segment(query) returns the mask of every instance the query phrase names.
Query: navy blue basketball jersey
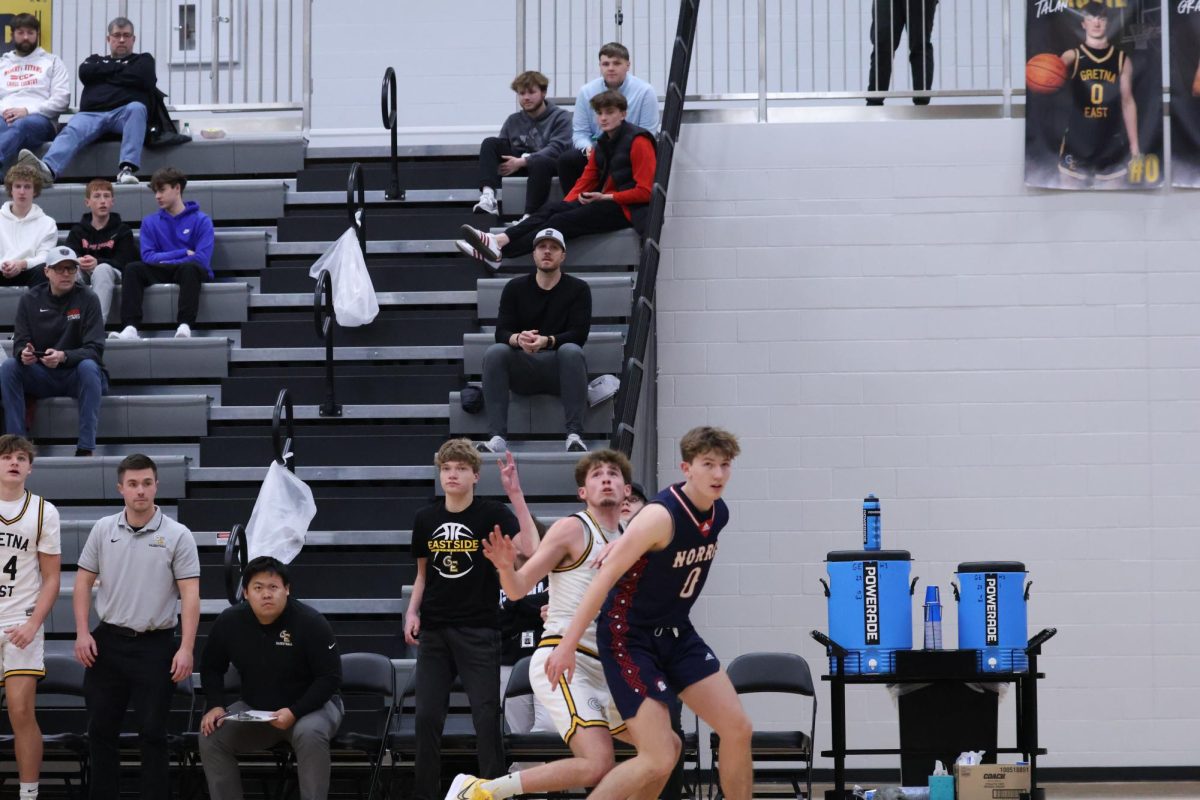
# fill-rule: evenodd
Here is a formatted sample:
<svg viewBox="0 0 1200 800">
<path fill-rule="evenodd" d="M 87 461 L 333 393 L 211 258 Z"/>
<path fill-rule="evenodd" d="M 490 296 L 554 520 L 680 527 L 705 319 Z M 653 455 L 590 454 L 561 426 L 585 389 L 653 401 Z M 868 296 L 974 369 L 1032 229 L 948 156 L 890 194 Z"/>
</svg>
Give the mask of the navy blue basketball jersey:
<svg viewBox="0 0 1200 800">
<path fill-rule="evenodd" d="M 664 550 L 647 552 L 632 566 L 610 591 L 601 612 L 601 619 L 626 622 L 630 626 L 673 627 L 688 625 L 690 610 L 701 592 L 717 550 L 717 536 L 729 519 L 729 511 L 724 501 L 719 499 L 708 512 L 700 513 L 682 491 L 683 483 L 666 487 L 650 502 L 667 508 L 673 518 L 673 537 Z"/>
</svg>

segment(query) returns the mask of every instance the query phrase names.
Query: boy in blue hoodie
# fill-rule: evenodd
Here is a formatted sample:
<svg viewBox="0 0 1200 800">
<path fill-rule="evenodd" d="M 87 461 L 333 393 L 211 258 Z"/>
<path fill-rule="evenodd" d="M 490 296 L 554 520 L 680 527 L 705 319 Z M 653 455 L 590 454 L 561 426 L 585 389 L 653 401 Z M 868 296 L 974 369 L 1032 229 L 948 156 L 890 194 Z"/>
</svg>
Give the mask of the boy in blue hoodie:
<svg viewBox="0 0 1200 800">
<path fill-rule="evenodd" d="M 141 260 L 128 263 L 122 270 L 123 285 L 121 311 L 122 329 L 116 338 L 136 339 L 143 312 L 143 298 L 145 287 L 160 283 L 174 283 L 180 286 L 175 338 L 189 338 L 197 316 L 201 285 L 213 278 L 211 260 L 214 244 L 214 231 L 211 219 L 200 210 L 196 201 L 184 201 L 182 194 L 187 182 L 187 176 L 176 168 L 168 166 L 155 171 L 150 183 L 160 210 L 142 220 L 140 232 Z"/>
</svg>

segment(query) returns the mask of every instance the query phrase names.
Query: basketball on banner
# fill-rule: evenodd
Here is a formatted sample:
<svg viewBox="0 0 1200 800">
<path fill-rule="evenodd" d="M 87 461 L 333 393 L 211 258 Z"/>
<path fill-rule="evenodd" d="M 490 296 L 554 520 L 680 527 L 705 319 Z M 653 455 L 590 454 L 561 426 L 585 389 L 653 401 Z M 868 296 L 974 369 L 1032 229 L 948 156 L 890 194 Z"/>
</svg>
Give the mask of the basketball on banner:
<svg viewBox="0 0 1200 800">
<path fill-rule="evenodd" d="M 0 53 L 8 52 L 14 49 L 13 36 L 11 25 L 12 18 L 18 14 L 25 13 L 30 13 L 39 19 L 41 28 L 39 38 L 39 43 L 46 51 L 51 51 L 52 34 L 52 0 L 0 0 L 0 27 L 3 31 L 3 40 L 0 44 Z"/>
<path fill-rule="evenodd" d="M 1026 184 L 1037 187 L 1076 190 L 1109 190 L 1159 188 L 1163 183 L 1163 113 L 1161 91 L 1161 0 L 1029 0 L 1027 7 L 1026 55 Z"/>
</svg>

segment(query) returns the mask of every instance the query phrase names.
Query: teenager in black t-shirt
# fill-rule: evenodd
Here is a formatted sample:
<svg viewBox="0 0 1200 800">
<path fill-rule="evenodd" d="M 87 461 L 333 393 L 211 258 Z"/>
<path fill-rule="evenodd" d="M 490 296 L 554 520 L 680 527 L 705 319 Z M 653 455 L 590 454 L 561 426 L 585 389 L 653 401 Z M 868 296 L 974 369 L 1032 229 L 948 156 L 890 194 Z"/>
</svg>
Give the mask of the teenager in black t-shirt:
<svg viewBox="0 0 1200 800">
<path fill-rule="evenodd" d="M 477 740 L 480 776 L 497 777 L 505 772 L 499 704 L 500 636 L 497 598 L 500 590 L 496 569 L 483 555 L 481 543 L 494 529 L 513 537 L 519 551 L 530 554 L 536 545 L 536 532 L 521 490 L 511 453 L 501 465 L 501 479 L 513 509 L 493 500 L 473 496 L 483 459 L 468 439 L 452 439 L 441 446 L 435 458 L 444 498 L 416 512 L 411 544 L 418 571 L 405 619 L 405 638 L 409 645 L 418 645 L 416 672 L 416 732 L 414 800 L 439 800 L 440 745 L 452 681 L 459 675 L 470 703 Z"/>
</svg>

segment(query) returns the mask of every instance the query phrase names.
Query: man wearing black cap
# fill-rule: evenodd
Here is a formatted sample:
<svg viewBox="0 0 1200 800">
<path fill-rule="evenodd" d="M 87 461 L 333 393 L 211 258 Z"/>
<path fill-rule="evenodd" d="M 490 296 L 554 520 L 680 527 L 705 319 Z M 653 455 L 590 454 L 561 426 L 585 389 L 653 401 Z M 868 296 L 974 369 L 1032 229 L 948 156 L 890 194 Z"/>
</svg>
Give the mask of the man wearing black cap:
<svg viewBox="0 0 1200 800">
<path fill-rule="evenodd" d="M 560 396 L 564 408 L 567 452 L 581 452 L 587 449 L 582 439 L 582 422 L 587 393 L 587 368 L 582 348 L 589 336 L 592 306 L 590 288 L 584 280 L 563 273 L 562 266 L 565 259 L 565 239 L 557 229 L 545 228 L 535 235 L 533 256 L 536 270 L 533 274 L 514 278 L 506 284 L 501 295 L 494 344 L 486 351 L 483 362 L 483 389 L 490 439 L 477 447 L 484 452 L 501 452 L 507 449 L 506 437 L 510 390 L 522 394 L 548 393 Z"/>
<path fill-rule="evenodd" d="M 75 397 L 79 405 L 79 436 L 75 456 L 91 456 L 96 446 L 97 423 L 102 395 L 107 387 L 107 376 L 102 365 L 104 345 L 104 324 L 98 299 L 91 289 L 76 282 L 79 264 L 75 251 L 59 245 L 49 251 L 44 269 L 48 283 L 35 286 L 21 297 L 14 325 L 11 357 L 0 366 L 0 394 L 4 407 L 6 432 L 26 436 L 26 394 L 39 398 L 65 396 Z"/>
<path fill-rule="evenodd" d="M 647 497 L 644 489 L 640 483 L 634 482 L 630 484 L 630 493 L 623 499 L 620 512 L 620 517 L 622 525 L 628 525 L 629 521 L 647 504 Z"/>
</svg>

